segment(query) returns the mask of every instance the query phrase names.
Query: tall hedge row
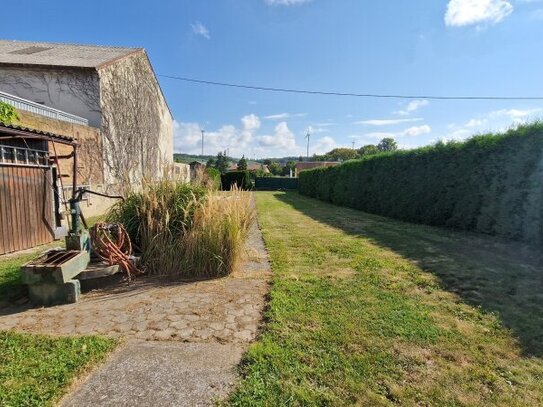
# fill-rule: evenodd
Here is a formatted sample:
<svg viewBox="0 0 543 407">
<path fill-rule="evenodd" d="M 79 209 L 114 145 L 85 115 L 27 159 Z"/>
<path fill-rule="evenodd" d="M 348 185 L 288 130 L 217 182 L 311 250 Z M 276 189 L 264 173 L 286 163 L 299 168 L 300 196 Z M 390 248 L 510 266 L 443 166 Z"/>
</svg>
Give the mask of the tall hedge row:
<svg viewBox="0 0 543 407">
<path fill-rule="evenodd" d="M 245 190 L 250 190 L 252 186 L 250 175 L 249 171 L 245 170 L 239 171 L 231 171 L 221 175 L 221 179 L 222 189 L 228 191 L 235 185 L 240 189 Z"/>
<path fill-rule="evenodd" d="M 407 221 L 465 229 L 526 241 L 539 245 L 543 245 L 543 123 L 537 123 L 510 130 L 504 134 L 476 136 L 464 142 L 453 142 L 406 151 L 387 153 L 347 162 L 340 166 L 303 171 L 299 176 L 299 189 L 301 193 L 336 204 Z"/>
</svg>

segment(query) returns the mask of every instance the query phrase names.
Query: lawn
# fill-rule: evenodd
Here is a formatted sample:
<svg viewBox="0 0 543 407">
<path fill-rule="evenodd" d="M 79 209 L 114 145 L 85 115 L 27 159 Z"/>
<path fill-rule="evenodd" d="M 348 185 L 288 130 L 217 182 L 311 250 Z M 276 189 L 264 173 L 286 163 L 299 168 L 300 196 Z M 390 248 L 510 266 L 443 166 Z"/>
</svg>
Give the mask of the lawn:
<svg viewBox="0 0 543 407">
<path fill-rule="evenodd" d="M 99 337 L 57 338 L 0 331 L 0 405 L 7 407 L 30 406 L 51 406 L 62 396 L 73 379 L 91 366 L 104 359 L 108 352 L 114 348 L 117 341 Z"/>
<path fill-rule="evenodd" d="M 259 220 L 269 252 L 274 273 L 266 326 L 261 338 L 247 353 L 241 368 L 244 379 L 229 400 L 231 405 L 321 405 L 512 406 L 543 405 L 543 278 L 541 255 L 519 245 L 483 236 L 400 222 L 324 203 L 294 193 L 260 192 L 256 196 Z"/>
</svg>

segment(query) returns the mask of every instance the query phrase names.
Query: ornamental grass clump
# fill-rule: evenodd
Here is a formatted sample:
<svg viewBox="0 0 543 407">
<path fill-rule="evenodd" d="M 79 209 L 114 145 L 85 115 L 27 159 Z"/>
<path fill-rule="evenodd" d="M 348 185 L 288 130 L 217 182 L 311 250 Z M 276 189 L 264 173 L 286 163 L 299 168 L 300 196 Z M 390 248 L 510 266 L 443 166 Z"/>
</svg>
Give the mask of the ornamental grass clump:
<svg viewBox="0 0 543 407">
<path fill-rule="evenodd" d="M 141 192 L 131 194 L 126 200 L 113 207 L 108 216 L 108 221 L 122 223 L 127 230 L 134 244 L 141 250 L 141 266 L 148 274 L 176 276 L 186 278 L 217 277 L 227 275 L 234 270 L 239 260 L 250 225 L 254 218 L 254 213 L 249 194 L 239 191 L 219 192 L 201 185 L 181 184 L 168 179 L 157 183 L 146 184 Z"/>
<path fill-rule="evenodd" d="M 250 227 L 255 218 L 255 213 L 249 193 L 235 188 L 227 192 L 215 192 L 195 211 L 192 228 L 184 237 L 182 244 L 185 264 L 182 273 L 189 276 L 208 277 L 218 277 L 230 274 L 238 265 Z"/>
</svg>

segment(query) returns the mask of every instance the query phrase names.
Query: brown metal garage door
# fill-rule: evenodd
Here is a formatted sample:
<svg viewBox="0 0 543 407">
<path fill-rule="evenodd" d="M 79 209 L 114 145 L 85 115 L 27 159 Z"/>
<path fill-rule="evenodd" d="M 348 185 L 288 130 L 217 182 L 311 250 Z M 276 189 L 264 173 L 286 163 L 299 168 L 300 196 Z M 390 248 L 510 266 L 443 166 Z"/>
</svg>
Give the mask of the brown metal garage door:
<svg viewBox="0 0 543 407">
<path fill-rule="evenodd" d="M 0 254 L 12 252 L 33 247 L 53 241 L 54 234 L 53 200 L 51 182 L 51 167 L 37 167 L 0 165 Z"/>
</svg>

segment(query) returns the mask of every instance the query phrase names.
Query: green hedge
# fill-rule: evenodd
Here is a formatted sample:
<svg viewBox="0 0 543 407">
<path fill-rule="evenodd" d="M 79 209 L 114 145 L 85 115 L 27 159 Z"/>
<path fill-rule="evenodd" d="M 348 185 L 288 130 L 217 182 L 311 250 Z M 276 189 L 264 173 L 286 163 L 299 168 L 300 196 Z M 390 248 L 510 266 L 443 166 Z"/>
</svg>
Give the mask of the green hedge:
<svg viewBox="0 0 543 407">
<path fill-rule="evenodd" d="M 539 245 L 543 244 L 543 122 L 508 130 L 505 134 L 476 136 L 465 142 L 452 142 L 413 150 L 382 154 L 348 162 L 340 166 L 303 171 L 299 176 L 299 189 L 301 193 L 336 204 L 407 221 L 476 231 L 534 243 Z"/>
<path fill-rule="evenodd" d="M 249 171 L 246 170 L 242 171 L 231 171 L 226 173 L 221 176 L 222 189 L 227 191 L 231 189 L 232 185 L 236 184 L 238 188 L 245 190 L 250 190 L 252 187 Z"/>
<path fill-rule="evenodd" d="M 255 190 L 269 191 L 282 190 L 294 190 L 298 188 L 298 178 L 274 177 L 255 177 Z"/>
</svg>

